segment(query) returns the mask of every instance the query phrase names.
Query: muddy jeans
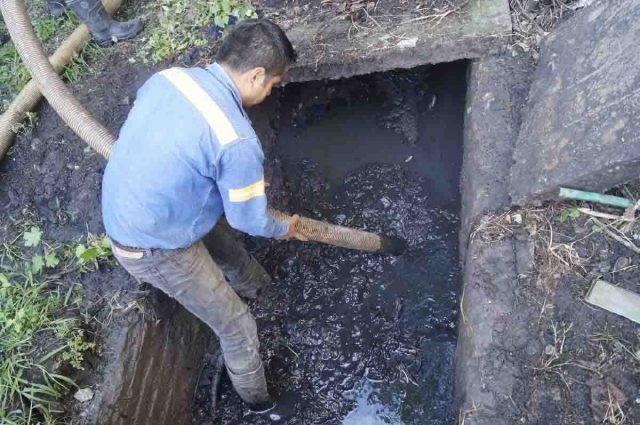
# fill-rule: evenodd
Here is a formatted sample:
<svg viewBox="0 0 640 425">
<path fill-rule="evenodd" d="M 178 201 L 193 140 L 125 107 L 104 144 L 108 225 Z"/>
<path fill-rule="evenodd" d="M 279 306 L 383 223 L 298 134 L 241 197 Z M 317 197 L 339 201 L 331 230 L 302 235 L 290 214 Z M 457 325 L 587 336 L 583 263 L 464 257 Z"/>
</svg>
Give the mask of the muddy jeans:
<svg viewBox="0 0 640 425">
<path fill-rule="evenodd" d="M 259 346 L 256 323 L 247 306 L 237 294 L 255 298 L 257 290 L 269 282 L 269 278 L 265 271 L 246 251 L 240 242 L 234 237 L 231 229 L 225 220 L 221 220 L 207 237 L 187 248 L 171 250 L 159 249 L 139 249 L 120 246 L 114 241 L 114 254 L 123 267 L 138 280 L 151 284 L 175 299 L 212 329 L 219 338 L 228 372 L 234 387 L 244 401 L 250 404 L 265 403 L 268 398 L 265 376 L 258 350 Z"/>
</svg>

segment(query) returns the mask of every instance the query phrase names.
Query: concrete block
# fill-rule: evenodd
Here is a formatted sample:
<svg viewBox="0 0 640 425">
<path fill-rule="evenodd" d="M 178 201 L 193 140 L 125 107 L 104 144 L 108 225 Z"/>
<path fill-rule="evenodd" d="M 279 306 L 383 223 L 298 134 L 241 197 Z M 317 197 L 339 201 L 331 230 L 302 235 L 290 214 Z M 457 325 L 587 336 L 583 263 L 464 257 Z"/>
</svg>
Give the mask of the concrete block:
<svg viewBox="0 0 640 425">
<path fill-rule="evenodd" d="M 517 416 L 511 405 L 523 383 L 521 375 L 526 366 L 526 357 L 516 354 L 525 351 L 525 346 L 533 342 L 527 327 L 532 319 L 529 309 L 518 309 L 517 297 L 518 281 L 515 239 L 508 238 L 498 243 L 486 244 L 476 239 L 469 244 L 465 268 L 456 360 L 454 406 L 456 412 L 469 412 L 465 417 L 465 424 L 482 425 L 505 425 L 515 423 Z M 481 408 L 475 412 L 474 406 Z"/>
<path fill-rule="evenodd" d="M 464 128 L 464 149 L 461 179 L 461 195 L 462 199 L 460 245 L 463 259 L 469 233 L 478 218 L 482 215 L 509 205 L 510 201 L 508 190 L 510 172 L 514 148 L 521 122 L 521 109 L 525 102 L 529 87 L 530 76 L 533 70 L 525 56 L 515 58 L 509 55 L 473 60 L 469 69 Z"/>
<path fill-rule="evenodd" d="M 542 46 L 539 66 L 534 75 L 530 96 L 530 102 L 516 146 L 510 191 L 514 202 L 520 204 L 533 200 L 543 200 L 555 197 L 559 187 L 565 187 L 601 191 L 638 177 L 640 173 L 640 47 L 640 3 L 636 0 L 618 0 L 614 1 L 598 1 L 558 25 Z"/>
<path fill-rule="evenodd" d="M 136 424 L 143 425 L 178 425 L 191 423 L 191 402 L 197 379 L 203 367 L 204 355 L 215 337 L 208 327 L 176 302 L 154 289 L 147 298 L 153 309 L 153 315 L 142 315 L 138 312 L 131 312 L 126 320 L 110 325 L 103 345 L 108 348 L 93 379 L 92 387 L 96 397 L 86 409 L 86 423 L 122 425 Z"/>
<path fill-rule="evenodd" d="M 358 36 L 350 36 L 351 21 L 345 19 L 313 24 L 298 24 L 286 31 L 299 54 L 298 62 L 288 73 L 285 82 L 343 78 L 355 75 L 417 66 L 486 56 L 498 52 L 505 44 L 511 31 L 511 21 L 508 0 L 470 0 L 460 11 L 447 16 L 436 25 L 430 25 L 422 21 L 412 21 L 399 16 L 398 23 L 391 27 L 373 28 Z M 402 34 L 401 41 L 396 37 L 389 37 L 390 33 Z"/>
</svg>

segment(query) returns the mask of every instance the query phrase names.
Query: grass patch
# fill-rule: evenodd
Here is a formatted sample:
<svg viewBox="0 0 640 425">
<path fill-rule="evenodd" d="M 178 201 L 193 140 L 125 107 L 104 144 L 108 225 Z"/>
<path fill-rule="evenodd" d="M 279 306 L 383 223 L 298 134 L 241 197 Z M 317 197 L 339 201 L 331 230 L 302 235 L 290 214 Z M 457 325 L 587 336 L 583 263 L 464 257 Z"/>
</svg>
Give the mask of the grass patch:
<svg viewBox="0 0 640 425">
<path fill-rule="evenodd" d="M 72 272 L 91 272 L 104 262 L 111 262 L 111 249 L 106 237 L 92 239 L 87 245 L 67 244 L 49 244 L 42 241 L 42 231 L 36 224 L 25 222 L 19 224 L 20 230 L 13 240 L 0 246 L 0 424 L 56 424 L 63 411 L 59 400 L 75 387 L 75 383 L 68 376 L 76 369 L 81 369 L 85 353 L 94 349 L 95 343 L 88 339 L 80 319 L 79 308 L 82 301 L 82 286 L 64 280 Z"/>
<path fill-rule="evenodd" d="M 80 23 L 77 17 L 70 11 L 66 11 L 62 17 L 56 19 L 50 15 L 46 3 L 42 0 L 27 0 L 27 7 L 35 31 L 45 50 L 48 54 L 52 54 L 62 41 L 70 35 Z M 31 79 L 30 75 L 21 60 L 13 43 L 9 42 L 0 48 L 0 98 L 3 112 L 13 99 Z M 80 54 L 75 54 L 70 63 L 65 69 L 63 77 L 71 82 L 77 81 L 82 74 L 88 69 L 87 63 L 97 58 L 100 54 L 101 49 L 95 45 L 89 43 Z M 6 32 L 5 24 L 0 19 L 0 31 Z"/>
<path fill-rule="evenodd" d="M 151 28 L 148 35 L 144 38 L 140 51 L 140 55 L 145 62 L 155 64 L 173 56 L 177 56 L 191 47 L 207 44 L 205 30 L 210 24 L 214 24 L 223 29 L 228 26 L 231 15 L 241 19 L 253 18 L 257 16 L 254 7 L 250 1 L 238 0 L 154 0 L 147 7 L 158 16 L 157 22 L 151 24 Z"/>
</svg>

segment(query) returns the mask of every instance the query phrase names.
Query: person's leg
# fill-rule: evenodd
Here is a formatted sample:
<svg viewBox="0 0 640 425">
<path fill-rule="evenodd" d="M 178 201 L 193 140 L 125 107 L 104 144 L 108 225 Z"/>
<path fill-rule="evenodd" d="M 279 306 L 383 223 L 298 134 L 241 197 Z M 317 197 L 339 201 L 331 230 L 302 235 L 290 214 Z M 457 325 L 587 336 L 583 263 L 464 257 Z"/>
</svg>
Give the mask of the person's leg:
<svg viewBox="0 0 640 425">
<path fill-rule="evenodd" d="M 96 43 L 102 46 L 107 46 L 115 40 L 124 40 L 132 38 L 140 32 L 143 28 L 143 22 L 138 18 L 123 22 L 119 22 L 110 18 L 100 0 L 66 0 L 66 4 L 90 30 Z"/>
<path fill-rule="evenodd" d="M 209 234 L 204 237 L 203 241 L 215 263 L 220 267 L 230 283 L 232 288 L 240 295 L 249 298 L 256 298 L 259 292 L 271 283 L 271 278 L 261 265 L 247 252 L 242 243 L 236 236 L 225 218 L 221 218 Z"/>
<path fill-rule="evenodd" d="M 52 16 L 57 17 L 55 18 L 62 16 L 63 13 L 65 9 L 65 5 L 64 0 L 46 0 L 47 5 Z"/>
<path fill-rule="evenodd" d="M 144 259 L 127 258 L 126 253 L 114 246 L 114 253 L 119 261 L 127 271 L 139 280 L 152 284 L 180 302 L 187 309 L 212 328 L 219 338 L 228 372 L 235 389 L 244 401 L 253 406 L 268 405 L 270 401 L 263 368 L 259 353 L 259 345 L 256 323 L 247 306 L 227 283 L 220 269 L 214 262 L 201 241 L 188 248 L 181 250 L 146 250 Z"/>
</svg>

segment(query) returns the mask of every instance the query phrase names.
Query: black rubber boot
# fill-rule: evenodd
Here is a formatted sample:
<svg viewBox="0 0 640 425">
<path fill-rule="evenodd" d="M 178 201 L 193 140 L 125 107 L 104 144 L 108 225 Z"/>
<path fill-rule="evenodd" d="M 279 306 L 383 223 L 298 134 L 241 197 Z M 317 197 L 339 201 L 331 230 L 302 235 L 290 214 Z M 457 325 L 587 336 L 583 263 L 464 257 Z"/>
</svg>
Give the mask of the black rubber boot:
<svg viewBox="0 0 640 425">
<path fill-rule="evenodd" d="M 46 0 L 47 5 L 50 12 L 52 16 L 57 17 L 55 18 L 62 16 L 62 13 L 63 15 L 65 9 L 65 5 L 63 0 Z"/>
<path fill-rule="evenodd" d="M 119 22 L 114 20 L 109 17 L 100 0 L 67 0 L 67 5 L 78 17 L 81 21 L 87 25 L 93 36 L 94 41 L 98 44 L 104 47 L 109 45 L 114 41 L 130 39 L 139 33 L 143 28 L 143 22 L 138 18 L 124 22 Z"/>
</svg>

